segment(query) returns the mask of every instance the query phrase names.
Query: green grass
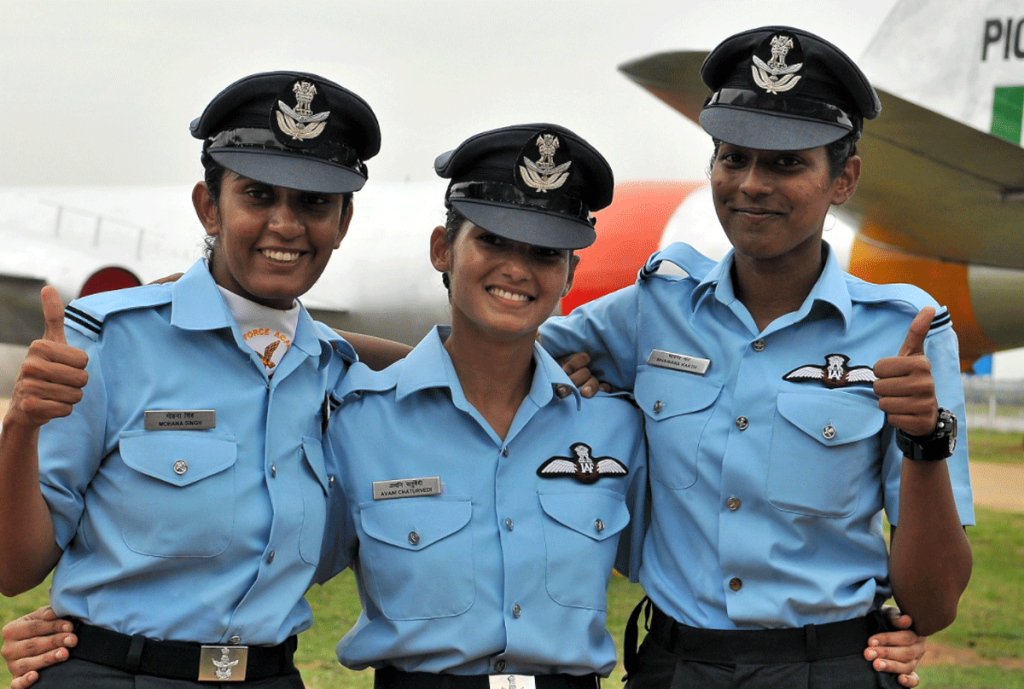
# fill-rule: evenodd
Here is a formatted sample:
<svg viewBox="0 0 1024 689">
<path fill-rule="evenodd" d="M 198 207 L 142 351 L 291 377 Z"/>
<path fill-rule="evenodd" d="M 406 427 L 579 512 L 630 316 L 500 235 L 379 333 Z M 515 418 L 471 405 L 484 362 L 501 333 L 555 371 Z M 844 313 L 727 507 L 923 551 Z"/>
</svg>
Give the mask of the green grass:
<svg viewBox="0 0 1024 689">
<path fill-rule="evenodd" d="M 924 689 L 1024 689 L 1024 514 L 1010 514 L 977 508 L 978 525 L 969 530 L 974 553 L 974 568 L 971 583 L 960 605 L 958 619 L 952 627 L 931 637 L 929 644 L 970 650 L 972 661 L 964 665 L 927 665 L 919 669 Z M 301 636 L 297 660 L 309 689 L 372 688 L 372 675 L 368 672 L 357 673 L 342 668 L 335 660 L 334 645 L 358 617 L 359 603 L 350 571 L 323 587 L 315 587 L 308 595 L 316 621 L 312 629 Z M 626 619 L 643 592 L 640 588 L 616 577 L 609 588 L 609 630 L 620 645 Z M 13 599 L 0 599 L 0 620 L 7 621 L 33 610 L 46 602 L 47 584 Z M 621 687 L 621 664 L 604 685 L 610 689 Z M 5 667 L 0 667 L 0 686 L 8 686 L 10 679 Z"/>
<path fill-rule="evenodd" d="M 1017 432 L 1007 432 L 976 428 L 972 428 L 969 432 L 969 446 L 971 461 L 1004 464 L 1024 464 L 1024 434 Z"/>
</svg>

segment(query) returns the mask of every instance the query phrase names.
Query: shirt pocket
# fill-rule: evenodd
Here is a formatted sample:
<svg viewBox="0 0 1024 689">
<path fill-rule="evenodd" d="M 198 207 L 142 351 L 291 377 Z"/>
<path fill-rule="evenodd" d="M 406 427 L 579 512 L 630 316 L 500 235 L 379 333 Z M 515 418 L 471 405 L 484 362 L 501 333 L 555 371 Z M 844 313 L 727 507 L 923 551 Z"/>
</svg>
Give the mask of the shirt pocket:
<svg viewBox="0 0 1024 689">
<path fill-rule="evenodd" d="M 645 415 L 645 427 L 651 458 L 649 469 L 651 478 L 671 489 L 686 489 L 695 484 L 697 477 L 697 461 L 702 435 L 710 419 L 722 388 L 721 384 L 690 374 L 649 367 L 638 372 L 635 388 L 635 399 Z"/>
<path fill-rule="evenodd" d="M 326 522 L 328 493 L 330 489 L 326 472 L 322 443 L 319 439 L 303 436 L 302 441 L 302 451 L 305 468 L 310 475 L 304 476 L 301 482 L 301 489 L 303 504 L 303 515 L 299 541 L 300 556 L 307 563 L 314 565 L 319 564 Z"/>
<path fill-rule="evenodd" d="M 770 503 L 779 510 L 813 516 L 832 518 L 849 517 L 858 507 L 865 472 L 879 472 L 880 432 L 886 419 L 876 401 L 841 392 L 816 393 L 780 392 L 777 401 L 777 416 L 771 443 L 767 484 L 767 497 Z"/>
<path fill-rule="evenodd" d="M 188 431 L 132 431 L 122 433 L 119 442 L 120 455 L 126 467 L 122 485 L 122 533 L 126 546 L 139 554 L 161 557 L 213 557 L 225 551 L 232 540 L 235 515 L 235 467 L 237 446 L 234 436 Z"/>
<path fill-rule="evenodd" d="M 476 591 L 472 535 L 469 526 L 472 515 L 472 505 L 469 499 L 442 499 L 434 497 L 420 497 L 366 503 L 360 506 L 360 524 L 365 537 L 359 541 L 359 566 L 365 588 L 386 618 L 394 620 L 431 619 L 457 616 L 467 611 L 474 604 Z"/>
<path fill-rule="evenodd" d="M 607 581 L 614 563 L 618 536 L 629 522 L 630 515 L 623 495 L 601 490 L 591 490 L 571 493 L 544 493 L 539 495 L 541 506 L 547 518 L 542 521 L 546 554 L 545 588 L 553 601 L 564 606 L 605 611 L 607 607 Z"/>
</svg>

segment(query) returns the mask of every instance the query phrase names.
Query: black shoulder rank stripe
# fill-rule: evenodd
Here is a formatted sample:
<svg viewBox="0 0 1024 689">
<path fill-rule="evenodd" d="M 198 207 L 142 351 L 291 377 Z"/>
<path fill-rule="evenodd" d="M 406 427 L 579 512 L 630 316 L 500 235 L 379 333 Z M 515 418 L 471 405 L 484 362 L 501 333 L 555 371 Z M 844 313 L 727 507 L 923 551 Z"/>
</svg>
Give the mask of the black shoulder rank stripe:
<svg viewBox="0 0 1024 689">
<path fill-rule="evenodd" d="M 948 311 L 944 309 L 941 313 L 937 314 L 933 319 L 930 325 L 930 330 L 934 330 L 950 323 L 951 321 L 951 317 Z"/>
<path fill-rule="evenodd" d="M 65 317 L 98 334 L 101 332 L 103 323 L 86 313 L 72 306 L 68 306 L 65 310 Z"/>
</svg>

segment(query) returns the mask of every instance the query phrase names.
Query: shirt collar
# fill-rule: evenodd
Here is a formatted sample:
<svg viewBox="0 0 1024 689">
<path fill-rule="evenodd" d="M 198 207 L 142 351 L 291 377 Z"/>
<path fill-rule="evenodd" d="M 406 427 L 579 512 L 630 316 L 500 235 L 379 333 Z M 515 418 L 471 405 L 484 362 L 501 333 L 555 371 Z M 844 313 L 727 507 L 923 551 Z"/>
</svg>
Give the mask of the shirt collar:
<svg viewBox="0 0 1024 689">
<path fill-rule="evenodd" d="M 396 389 L 396 398 L 400 399 L 414 393 L 431 388 L 448 388 L 456 405 L 468 404 L 465 400 L 454 366 L 444 344 L 451 331 L 451 326 L 437 326 L 414 348 L 404 360 Z M 568 376 L 555 361 L 540 345 L 535 343 L 533 358 L 535 365 L 533 378 L 527 397 L 539 408 L 557 398 L 555 388 L 560 385 L 567 385 L 575 399 L 577 408 L 581 405 L 581 395 Z"/>
<path fill-rule="evenodd" d="M 187 272 L 172 285 L 172 302 L 171 325 L 186 330 L 204 330 L 229 329 L 237 331 L 236 323 L 211 274 L 206 259 L 199 259 Z M 320 358 L 320 368 L 330 360 L 332 347 L 337 346 L 342 355 L 355 359 L 355 354 L 350 345 L 339 336 L 332 337 L 324 333 L 320 333 L 306 310 L 300 303 L 300 314 L 292 344 L 307 355 Z M 240 340 L 240 333 L 236 333 L 236 339 Z"/>
<path fill-rule="evenodd" d="M 844 324 L 844 332 L 849 327 L 852 311 L 852 303 L 845 278 L 845 274 L 839 265 L 836 255 L 828 243 L 823 241 L 823 249 L 826 255 L 825 264 L 821 274 L 800 308 L 793 316 L 793 322 L 803 320 L 819 305 L 830 305 L 842 317 Z M 694 289 L 690 296 L 690 306 L 695 312 L 710 299 L 714 299 L 728 307 L 737 301 L 730 275 L 735 250 L 730 250 Z"/>
</svg>

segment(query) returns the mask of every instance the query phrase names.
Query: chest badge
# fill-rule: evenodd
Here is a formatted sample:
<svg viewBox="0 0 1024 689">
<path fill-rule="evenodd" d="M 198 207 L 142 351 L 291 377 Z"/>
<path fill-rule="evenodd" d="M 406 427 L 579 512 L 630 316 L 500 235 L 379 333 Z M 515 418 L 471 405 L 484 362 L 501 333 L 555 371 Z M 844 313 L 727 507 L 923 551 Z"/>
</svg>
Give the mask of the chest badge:
<svg viewBox="0 0 1024 689">
<path fill-rule="evenodd" d="M 571 445 L 570 450 L 574 456 L 570 457 L 555 456 L 545 461 L 537 470 L 537 475 L 543 478 L 573 478 L 581 483 L 591 484 L 603 477 L 622 477 L 628 475 L 628 468 L 620 461 L 611 457 L 593 457 L 591 447 L 584 443 L 579 442 Z"/>
<path fill-rule="evenodd" d="M 797 368 L 784 375 L 783 380 L 800 383 L 820 383 L 824 386 L 831 389 L 846 387 L 852 385 L 872 385 L 877 379 L 871 366 L 848 366 L 849 357 L 843 354 L 829 354 L 825 356 L 826 366 L 806 365 Z"/>
</svg>

